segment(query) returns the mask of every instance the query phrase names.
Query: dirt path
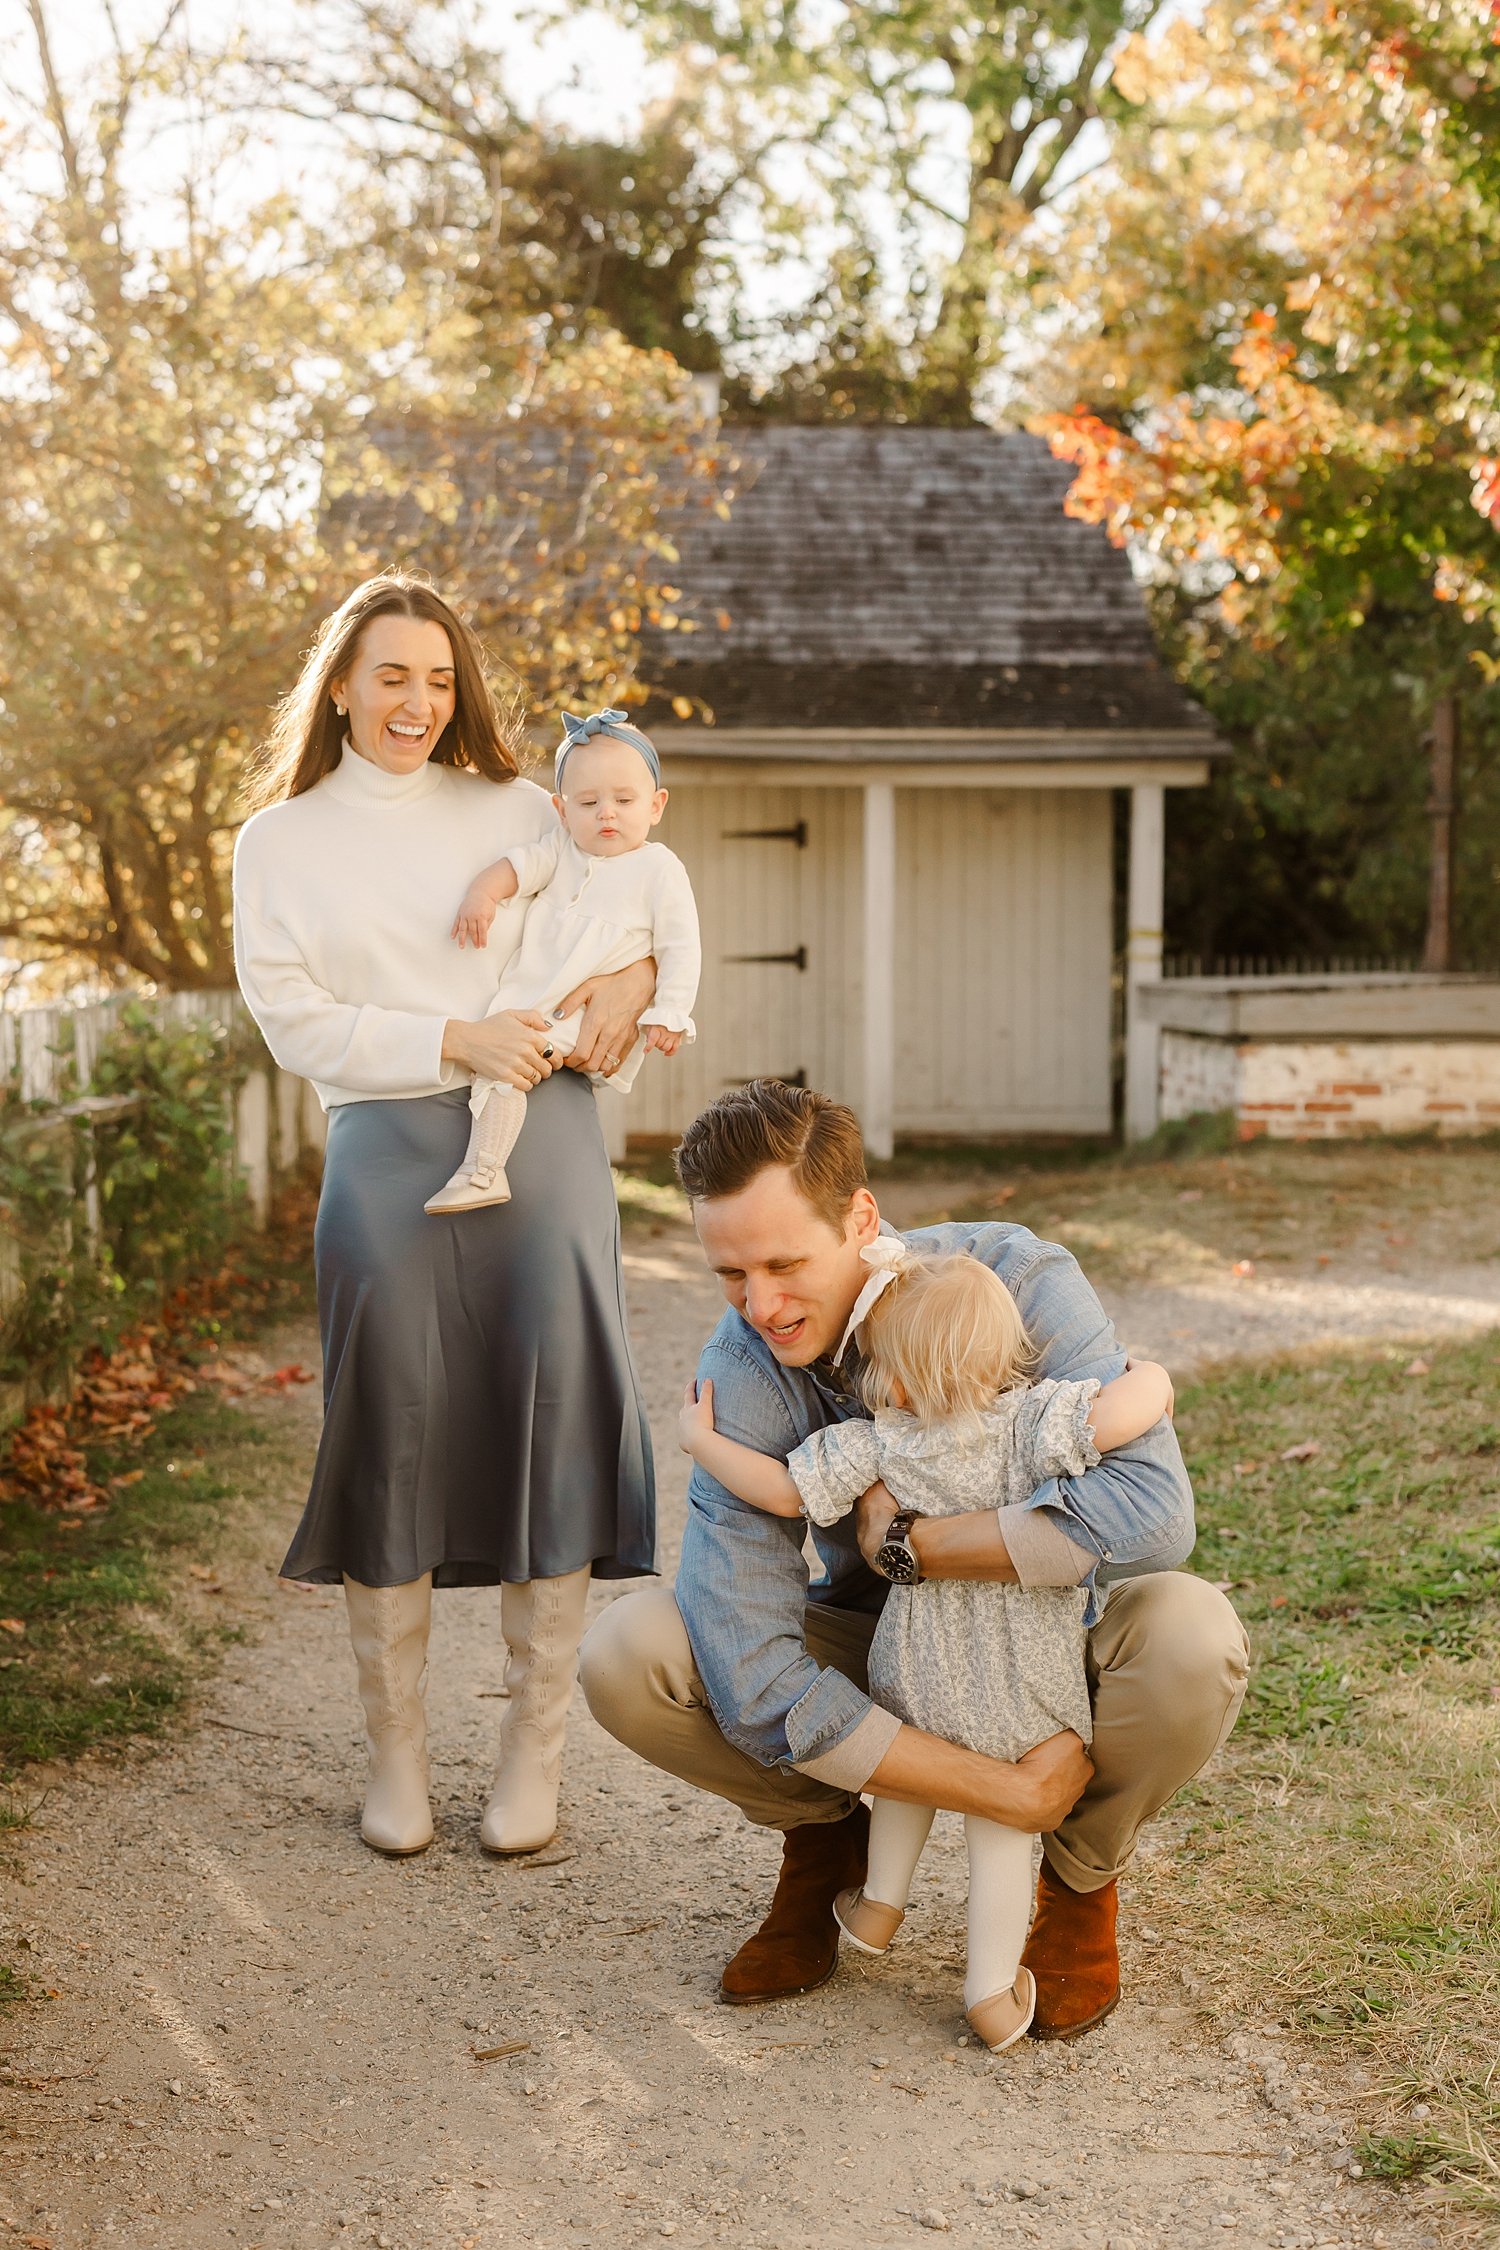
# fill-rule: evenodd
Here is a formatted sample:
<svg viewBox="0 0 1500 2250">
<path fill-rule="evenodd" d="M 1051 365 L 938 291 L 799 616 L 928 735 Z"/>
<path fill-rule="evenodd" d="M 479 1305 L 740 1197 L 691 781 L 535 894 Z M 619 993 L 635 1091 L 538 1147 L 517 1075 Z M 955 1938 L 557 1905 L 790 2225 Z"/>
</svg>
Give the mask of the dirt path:
<svg viewBox="0 0 1500 2250">
<path fill-rule="evenodd" d="M 288 1490 L 242 1599 L 253 1636 L 233 1652 L 194 1726 L 167 1752 L 74 1769 L 45 1800 L 5 1906 L 29 1939 L 32 1974 L 57 1996 L 19 2018 L 0 2088 L 8 2112 L 0 2220 L 22 2244 L 196 2250 L 359 2243 L 411 2250 L 677 2241 L 757 2250 L 915 2245 L 937 2234 L 1066 2250 L 1387 2244 L 1394 2250 L 1456 2238 L 1458 2225 L 1421 2198 L 1350 2179 L 1338 2095 L 1273 2019 L 1217 2037 L 1156 1934 L 1122 1915 L 1129 1997 L 1112 2021 L 1081 2044 L 992 2060 L 959 2040 L 962 1865 L 956 1822 L 939 1821 L 910 1936 L 883 1964 L 844 1964 L 831 1986 L 798 2003 L 740 2012 L 715 2003 L 717 1970 L 770 1896 L 778 1841 L 639 1765 L 576 1711 L 559 1844 L 531 1862 L 494 1863 L 473 1837 L 495 1731 L 502 1664 L 496 1597 L 466 1592 L 438 1600 L 431 1699 L 439 1841 L 410 1863 L 379 1860 L 356 1839 L 357 1713 L 338 1597 L 268 1589 L 301 1495 Z M 669 1434 L 675 1398 L 715 1299 L 683 1238 L 632 1236 L 628 1286 L 659 1442 L 669 1569 L 681 1517 L 683 1477 Z M 1132 1339 L 1184 1356 L 1172 1307 L 1123 1305 Z M 260 1410 L 304 1417 L 310 1449 L 315 1413 L 305 1392 Z M 316 1349 L 301 1332 L 267 1345 L 283 1359 Z M 1215 1349 L 1215 1322 L 1196 1307 L 1195 1349 Z"/>
</svg>

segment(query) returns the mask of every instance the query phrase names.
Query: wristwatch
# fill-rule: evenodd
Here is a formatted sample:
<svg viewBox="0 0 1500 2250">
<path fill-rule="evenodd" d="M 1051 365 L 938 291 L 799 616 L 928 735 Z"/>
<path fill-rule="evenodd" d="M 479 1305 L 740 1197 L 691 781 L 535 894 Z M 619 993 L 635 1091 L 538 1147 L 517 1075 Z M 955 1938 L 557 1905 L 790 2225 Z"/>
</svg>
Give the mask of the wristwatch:
<svg viewBox="0 0 1500 2250">
<path fill-rule="evenodd" d="M 922 1518 L 924 1511 L 907 1508 L 899 1511 L 891 1521 L 884 1539 L 873 1558 L 873 1569 L 893 1584 L 911 1586 L 921 1583 L 922 1573 L 918 1559 L 910 1540 L 912 1523 Z"/>
</svg>

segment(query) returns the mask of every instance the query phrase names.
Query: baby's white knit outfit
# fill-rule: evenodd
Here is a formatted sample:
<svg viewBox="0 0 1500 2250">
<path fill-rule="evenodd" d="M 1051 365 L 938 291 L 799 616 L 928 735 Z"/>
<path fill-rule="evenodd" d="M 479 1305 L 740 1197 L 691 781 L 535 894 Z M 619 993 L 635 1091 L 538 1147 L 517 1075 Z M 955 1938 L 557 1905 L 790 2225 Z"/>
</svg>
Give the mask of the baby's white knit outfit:
<svg viewBox="0 0 1500 2250">
<path fill-rule="evenodd" d="M 696 905 L 685 866 L 667 846 L 650 841 L 626 853 L 601 858 L 584 853 L 562 826 L 555 833 L 505 854 L 517 874 L 518 890 L 508 909 L 525 908 L 521 945 L 503 976 L 489 1014 L 504 1010 L 540 1011 L 552 1021 L 551 1042 L 561 1055 L 573 1052 L 582 1013 L 555 1021 L 562 998 L 589 978 L 612 973 L 654 956 L 657 964 L 656 994 L 641 1022 L 696 1037 L 691 1013 L 701 973 L 701 949 Z M 616 1071 L 597 1081 L 623 1093 L 632 1087 L 646 1048 L 639 1037 Z"/>
<path fill-rule="evenodd" d="M 502 909 L 519 908 L 525 917 L 521 941 L 486 1014 L 512 1009 L 545 1015 L 554 1056 L 567 1056 L 577 1045 L 583 1010 L 563 1018 L 559 1012 L 564 997 L 583 982 L 655 957 L 658 978 L 653 1002 L 640 1021 L 695 1038 L 692 1010 L 701 970 L 701 949 L 695 901 L 685 867 L 667 847 L 651 842 L 607 858 L 585 854 L 562 827 L 505 855 L 517 875 L 517 891 Z M 468 1150 L 457 1173 L 425 1206 L 439 1215 L 510 1199 L 504 1167 L 526 1121 L 527 1097 L 518 1087 L 476 1076 L 469 1100 L 474 1119 Z M 640 1035 L 612 1071 L 590 1073 L 593 1085 L 627 1093 L 633 1084 L 646 1049 Z"/>
</svg>

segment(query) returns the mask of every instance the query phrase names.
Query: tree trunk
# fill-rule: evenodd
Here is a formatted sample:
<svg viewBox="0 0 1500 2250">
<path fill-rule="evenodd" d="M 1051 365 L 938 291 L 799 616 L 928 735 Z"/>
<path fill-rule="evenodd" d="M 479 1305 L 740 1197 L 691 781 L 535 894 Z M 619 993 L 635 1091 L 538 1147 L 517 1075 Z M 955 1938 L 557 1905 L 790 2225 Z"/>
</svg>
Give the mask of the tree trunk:
<svg viewBox="0 0 1500 2250">
<path fill-rule="evenodd" d="M 1437 697 L 1429 739 L 1430 789 L 1427 809 L 1431 825 L 1431 842 L 1428 914 L 1422 966 L 1426 972 L 1446 972 L 1453 966 L 1453 884 L 1458 742 L 1458 702 L 1450 690 Z"/>
</svg>

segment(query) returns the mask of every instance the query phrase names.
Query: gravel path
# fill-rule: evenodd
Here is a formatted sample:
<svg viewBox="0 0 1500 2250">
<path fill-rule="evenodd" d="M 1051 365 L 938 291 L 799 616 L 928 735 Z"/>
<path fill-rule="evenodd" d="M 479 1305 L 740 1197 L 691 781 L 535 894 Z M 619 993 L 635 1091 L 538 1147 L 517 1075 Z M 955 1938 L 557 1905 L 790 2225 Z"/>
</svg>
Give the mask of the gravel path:
<svg viewBox="0 0 1500 2250">
<path fill-rule="evenodd" d="M 30 2246 L 294 2250 L 329 2243 L 460 2250 L 598 2242 L 906 2250 L 939 2234 L 1060 2250 L 1426 2244 L 1458 2239 L 1462 2222 L 1422 2197 L 1350 2178 L 1339 2091 L 1273 2020 L 1217 2035 L 1166 1947 L 1122 1910 L 1128 2001 L 1082 2044 L 991 2059 L 961 2040 L 962 1862 L 957 1822 L 939 1820 L 909 1933 L 885 1963 L 845 1962 L 833 1983 L 804 2001 L 746 2012 L 715 2003 L 717 1970 L 769 1898 L 779 1842 L 633 1761 L 576 1709 L 559 1842 L 533 1861 L 494 1863 L 474 1843 L 503 1670 L 496 1597 L 468 1592 L 438 1599 L 431 1699 L 439 1841 L 413 1862 L 381 1861 L 356 1839 L 357 1711 L 338 1597 L 276 1588 L 273 1573 L 301 1497 L 289 1490 L 235 1599 L 247 1629 L 191 1725 L 167 1751 L 85 1763 L 59 1778 L 4 1889 L 36 1979 L 56 1996 L 17 2017 L 0 2089 L 8 2113 L 0 2223 Z M 659 1441 L 669 1550 L 681 1521 L 683 1474 L 669 1435 L 677 1392 L 716 1300 L 681 1233 L 631 1236 L 628 1285 Z M 1208 1358 L 1324 1316 L 1364 1336 L 1369 1296 L 1326 1276 L 1247 1321 L 1245 1292 L 1119 1305 L 1132 1343 Z M 297 1392 L 257 1411 L 304 1417 L 311 1446 L 314 1408 Z M 278 1360 L 316 1348 L 301 1331 L 267 1343 Z"/>
</svg>

